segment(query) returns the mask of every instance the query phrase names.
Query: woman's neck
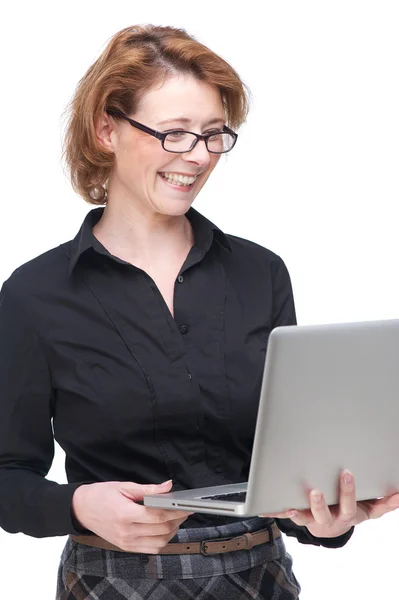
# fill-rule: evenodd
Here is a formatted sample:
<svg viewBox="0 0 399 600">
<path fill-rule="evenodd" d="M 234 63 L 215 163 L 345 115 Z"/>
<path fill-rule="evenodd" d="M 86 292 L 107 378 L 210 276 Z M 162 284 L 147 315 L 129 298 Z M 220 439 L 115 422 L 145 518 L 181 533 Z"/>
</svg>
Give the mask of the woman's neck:
<svg viewBox="0 0 399 600">
<path fill-rule="evenodd" d="M 157 264 L 163 260 L 167 261 L 177 259 L 186 254 L 194 243 L 194 237 L 190 222 L 184 215 L 172 216 L 149 212 L 145 214 L 130 207 L 116 207 L 110 203 L 106 205 L 101 219 L 93 228 L 93 235 L 114 255 L 139 266 L 145 265 L 149 266 Z"/>
</svg>

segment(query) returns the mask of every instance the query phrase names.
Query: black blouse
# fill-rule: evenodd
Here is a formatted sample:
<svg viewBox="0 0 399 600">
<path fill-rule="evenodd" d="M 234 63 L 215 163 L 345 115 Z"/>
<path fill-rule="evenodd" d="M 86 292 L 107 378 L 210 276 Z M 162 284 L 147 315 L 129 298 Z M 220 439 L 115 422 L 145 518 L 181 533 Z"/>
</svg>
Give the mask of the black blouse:
<svg viewBox="0 0 399 600">
<path fill-rule="evenodd" d="M 172 478 L 175 490 L 247 481 L 265 354 L 270 331 L 277 326 L 297 323 L 289 274 L 281 258 L 266 248 L 231 235 L 227 235 L 192 208 L 186 214 L 193 227 L 195 241 L 177 277 L 174 294 L 174 319 L 152 278 L 142 270 L 112 255 L 93 235 L 92 228 L 105 210 L 101 207 L 89 211 L 75 239 L 46 252 L 16 269 L 0 291 L 0 526 L 10 533 L 21 532 L 38 538 L 83 532 L 71 513 L 72 494 L 80 484 L 101 481 L 133 481 L 139 483 L 158 483 Z M 336 547 L 345 544 L 351 533 L 329 541 L 313 538 L 304 527 L 297 527 L 289 519 L 278 522 L 282 530 L 303 542 Z M 66 453 L 67 485 L 46 480 L 54 456 L 54 437 Z M 183 524 L 188 527 L 225 523 L 235 518 L 195 514 Z"/>
</svg>

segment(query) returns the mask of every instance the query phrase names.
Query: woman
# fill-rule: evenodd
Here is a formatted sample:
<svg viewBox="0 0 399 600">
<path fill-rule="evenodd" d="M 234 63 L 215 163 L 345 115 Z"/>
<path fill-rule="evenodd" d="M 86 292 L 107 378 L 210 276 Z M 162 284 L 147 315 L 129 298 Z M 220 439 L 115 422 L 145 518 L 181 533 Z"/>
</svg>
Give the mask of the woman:
<svg viewBox="0 0 399 600">
<path fill-rule="evenodd" d="M 242 520 L 143 507 L 143 495 L 179 489 L 247 481 L 266 342 L 273 326 L 296 323 L 290 278 L 283 261 L 271 251 L 221 231 L 190 206 L 224 153 L 232 150 L 248 109 L 244 84 L 229 64 L 180 29 L 147 26 L 128 28 L 116 34 L 80 82 L 72 103 L 64 151 L 75 190 L 91 205 L 106 205 L 91 210 L 74 240 L 60 245 L 17 269 L 2 286 L 0 309 L 0 380 L 2 385 L 0 423 L 0 524 L 7 532 L 22 532 L 37 537 L 69 535 L 59 564 L 57 600 L 152 598 L 279 598 L 285 600 L 297 599 L 300 590 L 279 530 L 303 542 L 335 548 L 346 544 L 358 522 L 390 511 L 399 504 L 398 495 L 373 503 L 356 503 L 353 476 L 342 473 L 340 506 L 331 513 L 320 492 L 312 491 L 310 510 Z M 45 479 L 52 462 L 54 437 L 65 451 L 68 484 L 60 485 Z M 248 549 L 237 550 L 237 539 L 246 539 Z M 229 543 L 214 544 L 219 538 L 233 538 Z M 207 539 L 208 555 L 199 543 Z"/>
</svg>

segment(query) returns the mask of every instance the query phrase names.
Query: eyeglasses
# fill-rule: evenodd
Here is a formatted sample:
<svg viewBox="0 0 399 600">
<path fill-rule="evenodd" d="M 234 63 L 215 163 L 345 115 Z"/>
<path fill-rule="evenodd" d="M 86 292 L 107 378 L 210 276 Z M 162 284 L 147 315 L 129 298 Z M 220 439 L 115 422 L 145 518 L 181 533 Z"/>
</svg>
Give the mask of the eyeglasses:
<svg viewBox="0 0 399 600">
<path fill-rule="evenodd" d="M 199 140 L 204 140 L 208 152 L 215 154 L 220 154 L 228 152 L 233 148 L 239 135 L 226 126 L 224 126 L 222 131 L 203 135 L 192 132 L 180 130 L 175 130 L 168 132 L 160 132 L 150 128 L 128 117 L 121 111 L 114 109 L 105 109 L 108 115 L 124 119 L 129 122 L 132 126 L 142 131 L 155 137 L 161 141 L 163 149 L 168 152 L 177 153 L 182 153 L 189 152 L 195 147 Z"/>
</svg>

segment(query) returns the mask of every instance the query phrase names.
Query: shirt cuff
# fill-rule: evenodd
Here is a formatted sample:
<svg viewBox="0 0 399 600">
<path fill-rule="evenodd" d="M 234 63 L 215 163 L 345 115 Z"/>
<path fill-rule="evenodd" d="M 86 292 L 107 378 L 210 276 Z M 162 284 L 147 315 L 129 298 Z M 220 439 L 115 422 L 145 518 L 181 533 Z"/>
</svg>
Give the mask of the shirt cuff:
<svg viewBox="0 0 399 600">
<path fill-rule="evenodd" d="M 323 547 L 330 548 L 339 548 L 344 546 L 349 540 L 352 536 L 355 529 L 353 525 L 349 531 L 339 536 L 330 538 L 325 538 L 313 536 L 310 532 L 306 527 L 303 529 L 306 529 L 306 533 L 312 542 Z"/>
<path fill-rule="evenodd" d="M 305 526 L 299 526 L 289 519 L 278 519 L 277 517 L 276 522 L 281 531 L 290 537 L 295 537 L 299 543 L 306 544 L 311 544 L 317 546 L 322 546 L 328 548 L 338 548 L 343 546 L 348 542 L 354 531 L 354 526 L 349 531 L 342 535 L 334 538 L 324 538 L 313 536 Z"/>
<path fill-rule="evenodd" d="M 77 488 L 83 485 L 95 483 L 94 481 L 88 481 L 86 482 L 81 482 L 76 485 L 70 498 L 69 514 L 70 518 L 71 525 L 73 529 L 70 533 L 73 535 L 97 535 L 90 530 L 84 528 L 78 520 L 74 513 L 73 509 L 72 502 L 73 495 Z"/>
<path fill-rule="evenodd" d="M 88 535 L 93 533 L 83 529 L 74 515 L 72 508 L 72 500 L 75 490 L 83 484 L 94 482 L 80 482 L 78 483 L 56 484 L 47 489 L 45 497 L 44 519 L 45 523 L 44 530 L 40 536 L 54 536 L 74 534 L 76 535 L 84 533 Z"/>
</svg>

